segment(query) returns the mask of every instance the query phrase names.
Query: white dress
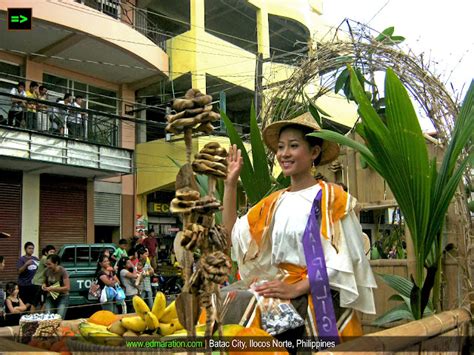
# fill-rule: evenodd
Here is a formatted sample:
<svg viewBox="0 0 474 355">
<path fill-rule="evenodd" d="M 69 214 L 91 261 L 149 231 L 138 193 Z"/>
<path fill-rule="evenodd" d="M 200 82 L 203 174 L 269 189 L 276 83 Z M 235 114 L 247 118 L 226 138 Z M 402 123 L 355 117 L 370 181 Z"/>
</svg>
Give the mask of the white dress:
<svg viewBox="0 0 474 355">
<path fill-rule="evenodd" d="M 247 215 L 238 218 L 232 231 L 232 255 L 239 265 L 239 271 L 242 279 L 247 280 L 257 277 L 261 279 L 270 279 L 282 272 L 277 266 L 281 263 L 289 263 L 300 266 L 306 266 L 302 239 L 314 198 L 321 188 L 319 183 L 308 188 L 294 192 L 285 191 L 276 203 L 276 209 L 271 227 L 271 238 L 265 241 L 261 249 L 271 248 L 272 253 L 263 253 L 255 260 L 243 262 L 251 237 Z M 362 230 L 355 214 L 351 211 L 341 221 L 341 233 L 338 253 L 327 238 L 321 237 L 329 279 L 330 287 L 340 292 L 340 306 L 346 308 L 352 308 L 368 314 L 375 314 L 375 307 L 373 293 L 373 288 L 377 287 L 370 265 L 365 255 L 363 248 Z"/>
</svg>

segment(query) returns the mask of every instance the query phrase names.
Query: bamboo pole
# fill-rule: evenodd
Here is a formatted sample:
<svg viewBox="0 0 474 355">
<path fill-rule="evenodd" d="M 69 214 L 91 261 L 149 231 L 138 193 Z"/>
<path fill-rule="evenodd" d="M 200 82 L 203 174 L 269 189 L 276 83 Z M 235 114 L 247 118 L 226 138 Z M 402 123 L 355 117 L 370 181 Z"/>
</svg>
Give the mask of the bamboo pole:
<svg viewBox="0 0 474 355">
<path fill-rule="evenodd" d="M 467 327 L 472 319 L 470 314 L 466 309 L 460 308 L 454 310 L 448 311 L 419 320 L 410 322 L 396 327 L 366 335 L 351 341 L 346 342 L 339 345 L 329 351 L 321 352 L 318 354 L 333 354 L 337 353 L 346 354 L 360 354 L 361 349 L 366 354 L 401 352 L 418 347 L 422 348 L 424 343 L 434 337 L 439 337 L 448 334 L 452 335 L 452 331 L 457 329 L 456 335 L 465 337 L 469 336 L 468 332 L 462 327 Z"/>
</svg>

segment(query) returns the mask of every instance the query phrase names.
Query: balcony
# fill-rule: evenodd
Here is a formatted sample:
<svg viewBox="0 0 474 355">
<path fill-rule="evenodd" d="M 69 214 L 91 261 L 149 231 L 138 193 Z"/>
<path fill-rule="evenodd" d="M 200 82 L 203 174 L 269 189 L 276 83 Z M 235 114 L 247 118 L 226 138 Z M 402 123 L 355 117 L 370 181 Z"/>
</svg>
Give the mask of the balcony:
<svg viewBox="0 0 474 355">
<path fill-rule="evenodd" d="M 40 170 L 42 172 L 89 177 L 105 177 L 120 174 L 132 174 L 132 151 L 120 147 L 120 123 L 123 118 L 119 116 L 93 110 L 83 109 L 51 102 L 15 96 L 5 93 L 0 93 L 0 106 L 2 110 L 0 118 L 0 168 L 17 169 L 32 171 Z M 12 99 L 23 100 L 14 108 L 18 111 L 5 110 L 9 107 Z"/>
<path fill-rule="evenodd" d="M 142 9 L 137 7 L 128 1 L 112 0 L 76 0 L 74 1 L 94 9 L 125 23 L 144 35 L 163 50 L 166 52 L 166 39 L 170 36 L 166 36 L 163 32 L 149 17 L 149 15 L 146 9 Z"/>
</svg>

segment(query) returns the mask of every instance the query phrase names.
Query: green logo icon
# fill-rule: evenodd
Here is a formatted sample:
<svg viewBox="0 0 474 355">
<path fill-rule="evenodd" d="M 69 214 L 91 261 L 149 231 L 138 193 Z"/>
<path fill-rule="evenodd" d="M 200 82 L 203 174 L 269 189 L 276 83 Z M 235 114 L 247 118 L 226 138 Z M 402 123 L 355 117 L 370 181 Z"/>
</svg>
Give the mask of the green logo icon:
<svg viewBox="0 0 474 355">
<path fill-rule="evenodd" d="M 8 30 L 32 30 L 32 8 L 8 8 Z"/>
<path fill-rule="evenodd" d="M 22 23 L 28 21 L 28 17 L 21 15 L 17 16 L 11 16 L 11 22 L 13 23 L 17 22 Z"/>
</svg>

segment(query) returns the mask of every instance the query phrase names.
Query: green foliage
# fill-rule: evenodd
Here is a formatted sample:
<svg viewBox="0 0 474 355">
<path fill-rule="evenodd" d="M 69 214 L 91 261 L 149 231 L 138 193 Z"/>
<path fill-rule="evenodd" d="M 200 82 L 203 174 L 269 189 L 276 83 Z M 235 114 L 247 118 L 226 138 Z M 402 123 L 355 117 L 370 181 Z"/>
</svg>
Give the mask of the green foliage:
<svg viewBox="0 0 474 355">
<path fill-rule="evenodd" d="M 385 82 L 385 111 L 386 121 L 381 118 L 367 97 L 361 84 L 359 76 L 355 70 L 348 68 L 352 95 L 358 106 L 358 112 L 362 119 L 356 131 L 365 140 L 366 146 L 332 131 L 322 130 L 311 135 L 346 145 L 358 151 L 371 167 L 385 179 L 399 205 L 411 234 L 416 261 L 416 272 L 410 296 L 410 308 L 414 319 L 421 319 L 433 285 L 433 273 L 439 277 L 443 245 L 442 232 L 443 222 L 450 202 L 472 155 L 472 132 L 474 132 L 474 82 L 472 82 L 457 120 L 439 172 L 436 167 L 436 161 L 429 159 L 426 144 L 414 108 L 406 90 L 391 68 L 387 70 Z M 425 262 L 428 267 L 428 275 L 425 279 Z M 459 157 L 464 150 L 464 155 L 457 165 Z M 391 35 L 390 31 L 386 31 L 385 35 Z M 429 258 L 430 254 L 435 257 Z"/>
<path fill-rule="evenodd" d="M 393 35 L 394 31 L 394 27 L 393 26 L 387 28 L 375 38 L 376 41 L 389 45 L 398 44 L 404 41 L 406 37 L 400 36 L 395 36 Z"/>
<path fill-rule="evenodd" d="M 250 136 L 253 165 L 251 162 L 248 153 L 245 148 L 242 140 L 228 116 L 223 112 L 220 113 L 226 127 L 231 144 L 236 144 L 238 148 L 242 151 L 242 155 L 244 163 L 240 175 L 243 187 L 252 206 L 263 198 L 272 188 L 272 178 L 270 173 L 262 138 L 257 122 L 254 108 L 252 104 L 250 115 Z"/>
</svg>

